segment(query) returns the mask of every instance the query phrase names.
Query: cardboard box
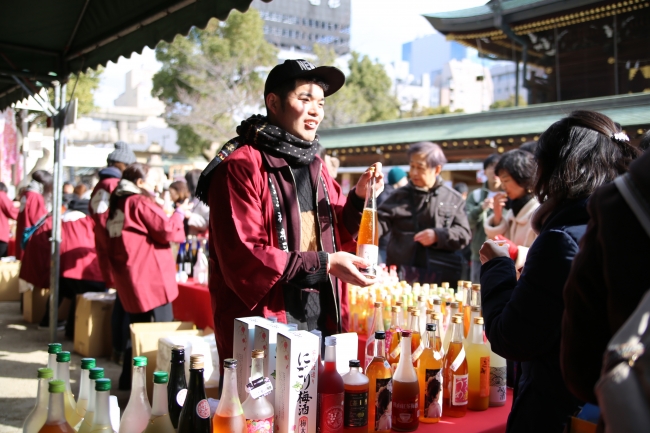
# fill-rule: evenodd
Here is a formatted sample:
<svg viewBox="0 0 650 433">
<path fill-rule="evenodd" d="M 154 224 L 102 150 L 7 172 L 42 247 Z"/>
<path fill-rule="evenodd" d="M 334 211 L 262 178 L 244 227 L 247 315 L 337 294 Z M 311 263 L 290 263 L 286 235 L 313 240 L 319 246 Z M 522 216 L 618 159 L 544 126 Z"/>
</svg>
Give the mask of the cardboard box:
<svg viewBox="0 0 650 433">
<path fill-rule="evenodd" d="M 49 296 L 49 289 L 45 288 L 46 289 L 33 289 L 23 293 L 23 317 L 26 322 L 31 323 L 39 324 L 44 317 Z M 61 303 L 58 310 L 58 320 L 67 320 L 70 304 L 70 299 L 64 299 Z"/>
<path fill-rule="evenodd" d="M 320 349 L 318 336 L 306 331 L 295 331 L 291 332 L 281 331 L 277 336 L 277 366 L 275 402 L 276 432 L 283 433 L 315 433 L 317 420 L 318 358 Z"/>
<path fill-rule="evenodd" d="M 350 369 L 349 365 L 349 361 L 358 359 L 358 335 L 354 332 L 338 334 L 331 335 L 336 338 L 336 368 L 341 376 L 348 373 Z M 364 360 L 360 360 L 363 364 Z"/>
<path fill-rule="evenodd" d="M 251 374 L 251 354 L 254 342 L 255 325 L 258 323 L 272 323 L 261 317 L 246 317 L 244 318 L 235 318 L 234 323 L 233 348 L 233 358 L 238 360 L 237 367 L 237 387 L 240 400 L 242 402 L 247 398 L 248 394 L 244 388 Z"/>
<path fill-rule="evenodd" d="M 20 301 L 21 297 L 19 290 L 19 283 L 20 261 L 10 262 L 4 262 L 0 261 L 0 301 Z"/>
<path fill-rule="evenodd" d="M 256 324 L 253 349 L 258 350 L 264 350 L 265 354 L 264 363 L 264 376 L 269 378 L 273 387 L 273 391 L 266 397 L 273 402 L 275 397 L 276 375 L 276 354 L 277 334 L 281 331 L 288 331 L 289 329 L 287 325 L 280 323 L 274 323 L 269 321 L 266 323 L 262 322 Z"/>
<path fill-rule="evenodd" d="M 111 316 L 116 297 L 114 293 L 89 292 L 82 295 L 77 296 L 75 315 L 74 340 L 74 351 L 83 356 L 97 358 L 110 356 L 112 351 Z"/>
</svg>

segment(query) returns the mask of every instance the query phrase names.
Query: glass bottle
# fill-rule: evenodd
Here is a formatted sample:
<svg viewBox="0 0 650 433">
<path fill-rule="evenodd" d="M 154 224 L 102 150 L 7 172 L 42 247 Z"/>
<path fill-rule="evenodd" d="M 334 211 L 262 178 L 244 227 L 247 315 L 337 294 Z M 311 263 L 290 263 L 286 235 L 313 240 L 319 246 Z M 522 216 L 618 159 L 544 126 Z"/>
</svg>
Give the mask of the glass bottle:
<svg viewBox="0 0 650 433">
<path fill-rule="evenodd" d="M 421 356 L 418 370 L 418 379 L 420 390 L 420 396 L 419 409 L 420 413 L 419 420 L 425 423 L 435 423 L 439 422 L 442 412 L 442 391 L 443 381 L 442 377 L 443 359 L 442 355 L 437 348 L 437 325 L 429 322 L 426 326 L 426 346 Z"/>
<path fill-rule="evenodd" d="M 402 431 L 407 432 L 417 430 L 419 423 L 419 388 L 417 374 L 408 356 L 402 356 L 393 377 L 392 412 L 392 429 L 396 431 Z M 411 345 L 411 331 L 405 330 L 401 332 L 401 345 L 403 354 L 409 352 Z"/>
<path fill-rule="evenodd" d="M 375 334 L 374 349 L 374 356 L 366 371 L 366 375 L 369 380 L 368 413 L 369 425 L 369 431 L 373 431 L 381 433 L 388 433 L 391 428 L 390 406 L 392 398 L 392 370 L 386 358 L 385 347 L 385 343 L 386 333 L 378 330 Z"/>
<path fill-rule="evenodd" d="M 57 354 L 57 378 L 65 383 L 64 400 L 65 414 L 67 422 L 72 426 L 77 426 L 82 419 L 76 412 L 76 403 L 73 395 L 71 391 L 70 380 L 70 360 L 71 356 L 69 351 L 62 351 Z"/>
<path fill-rule="evenodd" d="M 247 433 L 274 433 L 274 410 L 273 406 L 265 395 L 255 398 L 250 392 L 248 396 L 242 404 L 243 411 L 246 422 Z M 265 354 L 264 350 L 252 350 L 251 376 L 249 382 L 252 382 L 257 379 L 264 378 L 263 371 L 263 367 Z"/>
<path fill-rule="evenodd" d="M 395 306 L 391 308 L 392 318 L 391 325 L 386 335 L 386 343 L 387 359 L 392 368 L 395 369 L 400 359 L 401 347 L 400 343 L 401 339 L 401 328 L 400 323 L 401 311 L 399 306 Z"/>
<path fill-rule="evenodd" d="M 94 418 L 94 414 L 96 409 L 96 380 L 99 379 L 104 378 L 104 369 L 96 367 L 89 370 L 89 382 L 90 390 L 87 410 L 83 420 L 78 430 L 78 433 L 90 433 L 90 432 Z"/>
<path fill-rule="evenodd" d="M 435 341 L 435 350 L 439 352 L 444 358 L 444 354 L 441 335 L 440 333 L 442 329 L 443 317 L 442 313 L 433 313 L 431 316 L 431 323 L 436 324 Z"/>
<path fill-rule="evenodd" d="M 53 370 L 49 368 L 40 368 L 38 371 L 38 387 L 35 407 L 30 411 L 23 424 L 23 433 L 37 433 L 47 420 L 49 395 L 48 391 L 49 387 L 49 383 L 53 377 Z"/>
<path fill-rule="evenodd" d="M 478 317 L 481 317 L 481 314 L 480 307 L 472 306 L 470 309 L 470 324 L 474 324 L 474 319 Z M 470 333 L 465 337 L 465 341 L 468 341 L 469 337 Z M 470 327 L 470 332 L 471 334 L 471 325 Z"/>
<path fill-rule="evenodd" d="M 178 427 L 178 421 L 187 393 L 187 385 L 185 373 L 185 352 L 183 346 L 173 346 L 171 353 L 169 379 L 167 387 L 167 393 L 168 411 L 171 422 L 175 429 Z"/>
<path fill-rule="evenodd" d="M 468 409 L 479 411 L 485 410 L 489 407 L 490 387 L 490 351 L 484 343 L 483 334 L 483 317 L 477 317 L 472 324 L 467 342 L 465 347 L 469 371 L 469 386 Z"/>
<path fill-rule="evenodd" d="M 445 320 L 446 324 L 445 334 L 443 340 L 443 349 L 445 354 L 448 353 L 448 349 L 452 334 L 451 329 L 452 319 L 454 315 L 458 314 L 459 303 L 455 302 L 450 302 L 449 315 Z"/>
<path fill-rule="evenodd" d="M 377 214 L 376 191 L 376 182 L 374 172 L 374 167 L 370 167 L 370 172 L 371 176 L 367 185 L 365 202 L 358 233 L 357 244 L 357 256 L 364 258 L 370 265 L 368 268 L 358 268 L 363 275 L 375 277 L 377 273 L 379 235 Z"/>
<path fill-rule="evenodd" d="M 167 397 L 168 377 L 168 373 L 163 371 L 157 371 L 153 373 L 154 387 L 151 417 L 144 433 L 175 433 L 175 429 L 172 424 L 169 415 Z"/>
<path fill-rule="evenodd" d="M 373 349 L 374 351 L 374 338 L 375 332 L 380 331 L 384 331 L 384 326 L 382 314 L 382 302 L 374 302 L 374 311 L 373 320 L 369 336 L 366 343 L 365 350 L 365 354 L 364 367 L 367 368 L 374 356 Z"/>
<path fill-rule="evenodd" d="M 426 324 L 426 318 L 427 304 L 425 296 L 421 295 L 422 296 L 418 296 L 418 305 L 417 307 L 419 311 L 419 319 L 418 330 L 421 335 L 425 332 Z M 425 285 L 427 288 L 428 290 L 428 285 Z"/>
<path fill-rule="evenodd" d="M 491 346 L 489 340 L 487 340 L 486 345 L 490 351 L 490 388 L 489 407 L 499 407 L 505 405 L 507 398 L 507 364 L 506 359 L 495 353 L 491 350 Z"/>
<path fill-rule="evenodd" d="M 107 378 L 100 378 L 95 380 L 95 411 L 91 428 L 90 433 L 108 432 L 113 433 L 110 417 L 110 398 L 111 380 Z"/>
<path fill-rule="evenodd" d="M 347 433 L 368 432 L 368 412 L 369 378 L 362 373 L 359 360 L 349 360 L 350 371 L 342 377 L 344 385 L 344 423 L 343 432 Z"/>
<path fill-rule="evenodd" d="M 177 274 L 179 274 L 184 271 L 185 248 L 185 242 L 183 242 L 179 244 L 179 248 L 176 259 L 176 270 Z"/>
<path fill-rule="evenodd" d="M 90 387 L 89 370 L 96 366 L 96 362 L 94 358 L 83 358 L 81 361 L 81 373 L 80 380 L 79 395 L 78 399 L 76 403 L 76 411 L 80 417 L 84 417 L 87 409 L 90 391 Z"/>
<path fill-rule="evenodd" d="M 480 291 L 481 289 L 481 285 L 479 284 L 474 284 L 471 286 L 472 294 L 472 306 L 481 308 L 481 295 Z"/>
<path fill-rule="evenodd" d="M 236 371 L 237 363 L 236 359 L 229 358 L 224 360 L 224 371 L 223 388 L 221 398 L 212 421 L 212 433 L 246 433 L 247 429 L 246 422 L 241 404 L 238 396 L 237 387 L 237 375 Z M 190 397 L 194 382 L 197 386 L 202 383 L 202 358 L 201 360 L 201 379 L 190 377 L 190 388 L 188 391 L 188 399 L 184 410 L 190 402 Z M 181 430 L 184 418 L 182 413 L 180 419 L 178 433 L 189 432 L 187 433 L 204 432 L 203 428 L 194 430 L 190 428 L 186 430 Z M 206 400 L 201 400 L 206 403 L 207 411 L 207 417 L 209 417 L 209 407 Z"/>
<path fill-rule="evenodd" d="M 39 433 L 74 433 L 75 431 L 67 421 L 67 418 L 65 414 L 65 399 L 66 385 L 64 380 L 51 380 L 48 384 L 48 389 L 49 393 L 47 418 L 45 424 L 39 429 Z"/>
<path fill-rule="evenodd" d="M 468 367 L 462 340 L 463 340 L 463 321 L 462 316 L 457 315 L 452 317 L 451 340 L 444 360 L 443 375 L 443 414 L 446 416 L 457 417 L 461 417 L 465 416 L 467 409 L 469 379 L 468 376 Z"/>
<path fill-rule="evenodd" d="M 62 351 L 62 347 L 61 343 L 49 343 L 48 346 L 48 361 L 47 368 L 52 369 L 53 373 L 53 380 L 57 379 L 57 354 Z"/>
<path fill-rule="evenodd" d="M 340 433 L 343 429 L 344 405 L 344 384 L 342 379 L 336 368 L 336 337 L 330 336 L 325 338 L 325 363 L 323 372 L 318 381 L 318 400 L 319 414 L 317 422 L 317 430 L 321 433 Z"/>
<path fill-rule="evenodd" d="M 465 288 L 465 281 L 461 280 L 460 279 L 457 283 L 456 293 L 456 297 L 461 305 L 460 306 L 461 310 L 465 303 L 465 302 L 467 295 Z"/>
<path fill-rule="evenodd" d="M 141 433 L 146 428 L 151 416 L 151 407 L 148 399 L 146 385 L 146 374 L 147 358 L 143 356 L 133 357 L 132 383 L 130 397 L 121 419 L 119 433 Z"/>
<path fill-rule="evenodd" d="M 411 311 L 410 324 L 409 328 L 411 331 L 411 359 L 413 366 L 417 368 L 419 358 L 421 354 L 424 349 L 424 344 L 422 340 L 422 336 L 418 329 L 420 320 L 419 316 L 420 312 L 416 307 Z"/>
</svg>

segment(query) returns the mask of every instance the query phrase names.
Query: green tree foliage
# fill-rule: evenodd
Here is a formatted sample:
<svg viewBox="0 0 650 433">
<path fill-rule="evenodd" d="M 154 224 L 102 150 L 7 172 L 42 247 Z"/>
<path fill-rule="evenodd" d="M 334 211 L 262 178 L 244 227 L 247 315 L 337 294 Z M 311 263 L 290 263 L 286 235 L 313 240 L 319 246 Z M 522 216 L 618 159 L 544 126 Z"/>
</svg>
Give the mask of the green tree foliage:
<svg viewBox="0 0 650 433">
<path fill-rule="evenodd" d="M 431 107 L 420 107 L 415 100 L 411 110 L 400 113 L 402 118 L 409 118 L 430 116 L 444 114 L 457 113 L 461 113 L 465 111 L 462 109 L 457 109 L 452 111 L 449 106 Z"/>
<path fill-rule="evenodd" d="M 178 143 L 183 153 L 189 156 L 203 154 L 210 158 L 226 140 L 232 137 L 236 124 L 236 120 L 259 111 L 263 105 L 264 72 L 276 63 L 276 49 L 264 40 L 262 20 L 256 10 L 252 9 L 244 14 L 233 11 L 225 22 L 211 20 L 204 30 L 193 28 L 187 36 L 177 36 L 172 43 L 161 42 L 156 49 L 156 57 L 162 64 L 161 70 L 154 75 L 152 94 L 164 101 L 167 107 L 166 116 L 169 124 L 178 130 Z"/>
<path fill-rule="evenodd" d="M 511 95 L 508 100 L 504 100 L 496 101 L 492 104 L 490 106 L 490 110 L 495 109 L 499 109 L 503 108 L 514 107 L 515 105 L 515 95 Z M 524 98 L 523 96 L 519 96 L 519 105 L 520 107 L 527 106 L 527 102 Z"/>
<path fill-rule="evenodd" d="M 79 74 L 78 80 L 75 90 L 74 87 L 78 77 L 74 74 L 70 76 L 66 90 L 67 95 L 66 98 L 69 101 L 71 97 L 78 99 L 78 114 L 81 115 L 89 114 L 95 110 L 94 99 L 94 92 L 98 89 L 103 68 L 101 66 L 96 70 L 89 69 L 84 73 Z M 73 90 L 74 89 L 74 94 L 72 94 Z"/>
</svg>

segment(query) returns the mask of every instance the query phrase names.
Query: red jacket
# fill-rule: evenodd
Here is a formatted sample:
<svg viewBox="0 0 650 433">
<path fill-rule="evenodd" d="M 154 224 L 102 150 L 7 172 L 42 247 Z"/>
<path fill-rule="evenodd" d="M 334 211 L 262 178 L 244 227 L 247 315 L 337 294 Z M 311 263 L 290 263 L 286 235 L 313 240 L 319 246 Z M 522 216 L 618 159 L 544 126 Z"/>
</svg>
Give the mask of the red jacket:
<svg viewBox="0 0 650 433">
<path fill-rule="evenodd" d="M 117 186 L 119 182 L 120 178 L 106 178 L 97 183 L 91 195 L 89 206 L 89 213 L 95 223 L 94 228 L 95 244 L 97 256 L 102 264 L 101 271 L 107 287 L 114 287 L 108 252 L 108 246 L 109 238 L 106 229 L 106 224 L 108 217 L 108 204 L 110 195 Z"/>
<path fill-rule="evenodd" d="M 33 226 L 37 221 L 47 213 L 47 208 L 46 208 L 43 196 L 37 192 L 31 191 L 26 191 L 21 199 L 21 207 L 17 218 L 16 237 L 16 258 L 21 261 L 23 253 L 21 245 L 23 234 L 26 228 Z"/>
<path fill-rule="evenodd" d="M 19 209 L 13 206 L 13 202 L 8 198 L 6 192 L 0 192 L 0 242 L 8 242 L 10 233 L 8 219 L 16 220 L 19 213 Z"/>
<path fill-rule="evenodd" d="M 209 205 L 210 209 L 210 287 L 217 345 L 221 360 L 232 356 L 233 319 L 253 315 L 276 316 L 280 322 L 286 323 L 284 292 L 287 283 L 297 276 L 320 272 L 320 264 L 317 252 L 300 252 L 300 217 L 296 192 L 290 169 L 285 160 L 261 152 L 248 145 L 243 145 L 223 161 L 215 170 L 210 181 Z M 356 247 L 354 239 L 358 230 L 363 203 L 357 208 L 343 195 L 339 186 L 329 175 L 321 159 L 317 157 L 310 165 L 311 178 L 317 195 L 318 220 L 320 224 L 322 249 L 327 252 L 338 250 L 354 251 Z M 331 278 L 329 300 L 321 304 L 322 313 L 330 311 L 325 331 L 329 334 L 346 331 L 348 310 L 347 293 Z M 268 181 L 270 175 L 276 186 L 284 219 L 283 226 L 287 234 L 288 253 L 279 248 Z M 332 226 L 329 222 L 326 200 L 319 179 L 321 175 L 328 190 L 335 225 L 334 232 L 336 248 L 332 244 Z"/>
<path fill-rule="evenodd" d="M 109 236 L 108 251 L 116 289 L 124 309 L 130 313 L 142 313 L 171 302 L 178 296 L 178 287 L 175 279 L 176 269 L 169 242 L 181 242 L 185 240 L 182 214 L 177 212 L 169 218 L 158 205 L 145 196 L 134 194 L 120 199 L 117 204 L 117 210 L 114 216 L 107 221 L 107 228 Z"/>
</svg>

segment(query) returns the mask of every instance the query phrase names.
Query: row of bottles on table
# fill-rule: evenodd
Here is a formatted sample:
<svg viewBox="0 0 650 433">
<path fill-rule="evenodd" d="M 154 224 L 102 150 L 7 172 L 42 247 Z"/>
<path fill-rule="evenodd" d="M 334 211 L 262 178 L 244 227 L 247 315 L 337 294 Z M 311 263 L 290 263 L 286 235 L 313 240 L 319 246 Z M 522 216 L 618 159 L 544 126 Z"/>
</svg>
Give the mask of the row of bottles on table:
<svg viewBox="0 0 650 433">
<path fill-rule="evenodd" d="M 176 264 L 177 280 L 182 281 L 189 277 L 195 278 L 199 283 L 203 284 L 207 282 L 207 272 L 208 268 L 207 251 L 207 240 L 201 240 L 197 239 L 193 236 L 189 235 L 186 242 L 180 243 L 176 258 Z"/>
</svg>

